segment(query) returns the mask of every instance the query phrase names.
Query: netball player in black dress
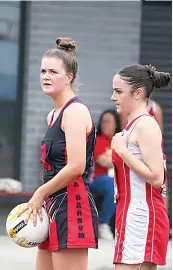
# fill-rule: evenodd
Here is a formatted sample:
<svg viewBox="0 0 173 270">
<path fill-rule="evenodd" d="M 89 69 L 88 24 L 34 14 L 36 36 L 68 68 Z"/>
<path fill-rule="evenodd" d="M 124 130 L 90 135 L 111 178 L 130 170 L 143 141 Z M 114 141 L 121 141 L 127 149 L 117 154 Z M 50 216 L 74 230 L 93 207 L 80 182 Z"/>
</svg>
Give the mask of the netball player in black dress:
<svg viewBox="0 0 173 270">
<path fill-rule="evenodd" d="M 29 209 L 29 216 L 32 212 L 36 224 L 37 212 L 42 219 L 41 210 L 43 203 L 50 219 L 49 238 L 39 246 L 36 264 L 36 270 L 86 270 L 88 262 L 88 248 L 97 248 L 98 238 L 98 216 L 94 201 L 90 192 L 89 187 L 88 175 L 92 162 L 92 158 L 95 141 L 95 129 L 91 115 L 87 107 L 79 100 L 74 91 L 75 81 L 78 68 L 76 57 L 76 46 L 74 41 L 68 38 L 60 38 L 56 40 L 57 48 L 49 50 L 44 54 L 41 65 L 40 78 L 43 92 L 52 98 L 54 105 L 54 109 L 49 113 L 47 118 L 48 124 L 48 130 L 41 144 L 41 160 L 43 167 L 43 178 L 44 184 L 38 188 L 31 199 L 25 206 L 22 211 Z"/>
</svg>

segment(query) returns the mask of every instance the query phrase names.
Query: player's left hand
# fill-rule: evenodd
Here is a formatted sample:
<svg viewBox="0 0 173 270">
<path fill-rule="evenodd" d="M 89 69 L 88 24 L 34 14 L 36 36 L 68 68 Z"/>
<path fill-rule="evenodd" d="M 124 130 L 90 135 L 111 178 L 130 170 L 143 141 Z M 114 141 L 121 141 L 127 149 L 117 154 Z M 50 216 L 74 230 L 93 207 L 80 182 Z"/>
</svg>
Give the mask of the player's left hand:
<svg viewBox="0 0 173 270">
<path fill-rule="evenodd" d="M 35 227 L 37 223 L 37 213 L 39 216 L 41 222 L 43 220 L 42 213 L 42 207 L 44 202 L 44 198 L 42 194 L 39 189 L 37 189 L 30 200 L 29 201 L 29 202 L 24 204 L 21 210 L 19 211 L 18 216 L 19 216 L 23 213 L 28 210 L 28 214 L 26 219 L 25 222 L 27 223 L 29 220 L 32 213 L 33 216 L 33 223 Z"/>
<path fill-rule="evenodd" d="M 124 130 L 123 132 L 116 133 L 112 138 L 111 144 L 111 148 L 118 154 L 120 155 L 124 149 L 127 149 L 128 133 L 128 132 Z"/>
</svg>

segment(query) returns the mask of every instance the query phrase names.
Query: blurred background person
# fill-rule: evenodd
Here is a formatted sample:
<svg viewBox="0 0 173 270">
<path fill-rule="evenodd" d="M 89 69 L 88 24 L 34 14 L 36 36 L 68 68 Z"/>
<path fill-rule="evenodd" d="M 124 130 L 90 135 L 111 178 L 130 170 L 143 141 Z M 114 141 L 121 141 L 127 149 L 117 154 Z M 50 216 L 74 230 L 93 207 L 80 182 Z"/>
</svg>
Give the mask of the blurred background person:
<svg viewBox="0 0 173 270">
<path fill-rule="evenodd" d="M 94 169 L 93 180 L 90 186 L 92 192 L 103 197 L 103 200 L 100 211 L 99 216 L 100 223 L 99 228 L 99 236 L 104 239 L 111 240 L 113 239 L 113 235 L 110 228 L 110 221 L 112 217 L 115 213 L 116 205 L 114 202 L 114 180 L 113 167 L 111 159 L 112 152 L 111 149 L 111 140 L 115 133 L 120 132 L 120 121 L 119 117 L 117 113 L 114 109 L 109 109 L 104 111 L 103 111 L 101 115 L 99 120 L 98 125 L 94 155 Z"/>
</svg>

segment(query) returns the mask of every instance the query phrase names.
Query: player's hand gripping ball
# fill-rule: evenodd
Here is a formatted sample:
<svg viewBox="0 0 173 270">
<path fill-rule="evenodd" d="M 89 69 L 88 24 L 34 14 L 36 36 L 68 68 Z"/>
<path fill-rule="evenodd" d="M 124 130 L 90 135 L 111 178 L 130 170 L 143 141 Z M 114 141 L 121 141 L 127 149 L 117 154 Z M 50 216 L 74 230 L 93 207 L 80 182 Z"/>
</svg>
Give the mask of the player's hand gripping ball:
<svg viewBox="0 0 173 270">
<path fill-rule="evenodd" d="M 30 210 L 26 210 L 25 212 L 18 216 L 19 210 L 20 212 L 24 204 L 20 204 L 15 207 L 9 214 L 6 221 L 6 227 L 7 233 L 11 240 L 16 244 L 22 247 L 29 248 L 37 246 L 41 243 L 45 241 L 47 239 L 49 231 L 49 219 L 46 211 L 42 206 L 42 216 L 43 220 L 41 222 L 39 217 L 37 217 L 37 223 L 35 227 L 33 224 L 33 215 L 31 214 L 27 223 L 26 224 L 26 220 L 28 216 L 28 211 Z"/>
</svg>

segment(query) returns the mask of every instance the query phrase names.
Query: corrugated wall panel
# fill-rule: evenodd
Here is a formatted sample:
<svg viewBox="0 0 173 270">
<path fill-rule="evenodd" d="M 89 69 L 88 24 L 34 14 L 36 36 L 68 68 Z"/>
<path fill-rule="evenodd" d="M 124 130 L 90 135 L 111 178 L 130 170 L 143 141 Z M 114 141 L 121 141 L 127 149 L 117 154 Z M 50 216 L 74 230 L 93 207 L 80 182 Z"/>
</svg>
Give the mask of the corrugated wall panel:
<svg viewBox="0 0 173 270">
<path fill-rule="evenodd" d="M 41 58 L 46 49 L 55 47 L 55 39 L 59 36 L 70 36 L 77 41 L 78 46 L 79 72 L 79 77 L 80 89 L 79 94 L 81 99 L 89 106 L 96 122 L 102 110 L 112 106 L 110 99 L 112 92 L 111 88 L 113 74 L 126 65 L 139 61 L 139 55 L 141 6 L 141 2 L 64 2 L 54 1 L 46 2 L 32 1 L 28 13 L 28 38 L 27 42 L 28 48 L 28 54 L 25 96 L 24 100 L 23 123 L 22 158 L 21 177 L 25 190 L 29 191 L 35 189 L 40 182 L 39 165 L 39 144 L 46 126 L 46 116 L 48 112 L 52 107 L 50 99 L 43 94 L 39 82 L 39 71 Z"/>
<path fill-rule="evenodd" d="M 156 2 L 151 2 L 145 2 L 144 1 L 142 11 L 141 40 L 141 51 L 140 62 L 143 64 L 151 64 L 155 66 L 159 71 L 170 72 L 172 73 L 172 2 Z M 164 125 L 165 152 L 168 158 L 167 164 L 168 170 L 169 192 L 170 203 L 169 204 L 169 212 L 172 217 L 172 211 L 171 207 L 172 203 L 172 91 L 170 87 L 153 92 L 153 97 L 162 107 L 163 111 Z"/>
</svg>

